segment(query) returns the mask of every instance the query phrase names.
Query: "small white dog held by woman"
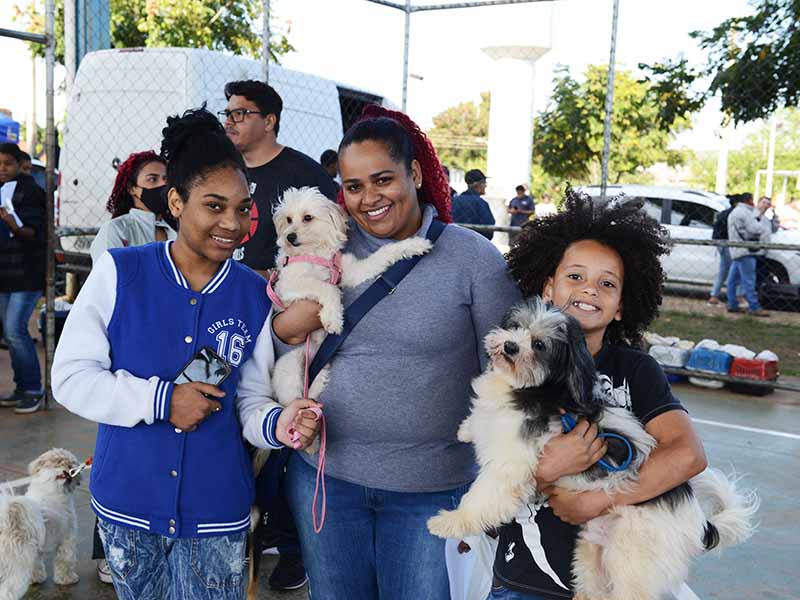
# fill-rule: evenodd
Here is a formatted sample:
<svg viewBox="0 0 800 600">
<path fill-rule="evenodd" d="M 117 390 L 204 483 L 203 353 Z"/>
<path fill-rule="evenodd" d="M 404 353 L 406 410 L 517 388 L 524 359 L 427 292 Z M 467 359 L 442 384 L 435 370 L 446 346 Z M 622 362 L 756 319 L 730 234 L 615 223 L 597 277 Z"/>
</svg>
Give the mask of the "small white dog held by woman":
<svg viewBox="0 0 800 600">
<path fill-rule="evenodd" d="M 327 333 L 341 334 L 344 324 L 344 311 L 340 287 L 354 287 L 370 279 L 375 279 L 398 261 L 427 253 L 432 247 L 430 241 L 424 238 L 415 237 L 385 245 L 363 260 L 341 252 L 347 240 L 347 217 L 343 210 L 314 187 L 288 188 L 280 204 L 274 210 L 273 217 L 279 250 L 276 259 L 277 276 L 273 283 L 274 292 L 285 307 L 298 300 L 312 300 L 321 304 L 320 317 L 323 329 L 311 333 L 310 356 L 312 360 Z M 272 374 L 272 383 L 277 400 L 284 405 L 303 396 L 305 348 L 299 348 L 282 356 L 275 364 Z M 327 367 L 318 374 L 309 390 L 308 397 L 318 399 L 327 381 Z"/>
<path fill-rule="evenodd" d="M 0 495 L 0 600 L 17 600 L 24 595 L 31 583 L 42 583 L 47 577 L 44 560 L 45 555 L 55 552 L 53 581 L 60 585 L 75 584 L 79 579 L 76 570 L 77 519 L 73 493 L 80 481 L 80 463 L 73 454 L 63 449 L 55 448 L 43 453 L 27 467 L 32 479 L 24 496 Z"/>
</svg>

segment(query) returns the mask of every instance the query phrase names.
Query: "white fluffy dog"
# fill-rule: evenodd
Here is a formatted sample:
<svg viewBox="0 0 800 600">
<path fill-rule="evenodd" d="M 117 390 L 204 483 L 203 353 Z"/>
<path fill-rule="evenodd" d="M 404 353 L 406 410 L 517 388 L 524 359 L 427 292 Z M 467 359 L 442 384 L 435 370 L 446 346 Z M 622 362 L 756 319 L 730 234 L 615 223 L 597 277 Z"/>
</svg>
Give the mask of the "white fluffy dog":
<svg viewBox="0 0 800 600">
<path fill-rule="evenodd" d="M 491 331 L 484 342 L 491 361 L 485 372 L 473 381 L 474 398 L 471 413 L 457 431 L 459 440 L 474 443 L 480 468 L 479 475 L 455 511 L 442 511 L 428 521 L 428 528 L 437 536 L 461 539 L 511 521 L 536 494 L 534 476 L 545 443 L 562 432 L 561 410 L 597 422 L 602 432 L 624 435 L 633 448 L 631 465 L 625 470 L 611 473 L 597 464 L 581 474 L 561 478 L 556 485 L 576 491 L 603 489 L 610 493 L 623 490 L 637 479 L 637 472 L 657 443 L 626 409 L 604 406 L 591 357 L 578 321 L 536 299 L 513 308 L 500 328 Z M 755 493 L 740 494 L 731 481 L 721 473 L 710 468 L 684 485 L 640 505 L 615 507 L 584 525 L 573 558 L 574 585 L 578 599 L 655 600 L 684 582 L 692 558 L 716 546 L 725 547 L 742 542 L 753 533 L 752 517 L 759 505 Z M 612 466 L 620 466 L 629 455 L 624 442 L 609 438 L 605 461 Z"/>
<path fill-rule="evenodd" d="M 77 523 L 73 493 L 80 481 L 80 474 L 69 476 L 80 469 L 80 463 L 73 454 L 63 449 L 55 448 L 46 452 L 30 463 L 28 470 L 32 478 L 25 496 L 0 496 L 0 600 L 17 600 L 23 596 L 31 583 L 42 583 L 47 577 L 43 556 L 55 551 L 53 582 L 62 585 L 75 584 L 79 579 L 76 570 L 77 555 L 76 551 Z"/>
<path fill-rule="evenodd" d="M 313 187 L 288 188 L 273 214 L 279 250 L 276 260 L 278 276 L 274 289 L 285 306 L 299 299 L 313 300 L 321 304 L 320 319 L 324 329 L 311 334 L 310 358 L 314 356 L 327 333 L 340 334 L 344 323 L 344 312 L 340 287 L 354 287 L 370 279 L 375 279 L 395 263 L 403 259 L 427 253 L 431 248 L 430 240 L 414 237 L 385 245 L 366 258 L 360 260 L 351 254 L 340 254 L 341 281 L 337 283 L 331 282 L 331 272 L 328 267 L 310 262 L 290 260 L 299 256 L 314 257 L 327 261 L 341 253 L 347 240 L 347 220 L 343 210 Z M 272 374 L 272 384 L 278 401 L 285 405 L 303 395 L 305 348 L 300 348 L 282 356 L 275 364 Z M 310 388 L 308 396 L 317 399 L 327 383 L 328 367 L 317 376 Z"/>
</svg>

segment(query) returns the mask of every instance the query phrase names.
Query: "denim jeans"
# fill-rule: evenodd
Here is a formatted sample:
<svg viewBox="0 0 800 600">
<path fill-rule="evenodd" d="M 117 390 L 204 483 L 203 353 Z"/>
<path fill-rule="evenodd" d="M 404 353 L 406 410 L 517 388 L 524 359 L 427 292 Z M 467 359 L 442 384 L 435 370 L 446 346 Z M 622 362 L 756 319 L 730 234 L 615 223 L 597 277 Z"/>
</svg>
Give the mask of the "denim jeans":
<svg viewBox="0 0 800 600">
<path fill-rule="evenodd" d="M 100 519 L 98 523 L 98 529 L 104 546 L 116 593 L 120 600 L 244 600 L 246 532 L 216 537 L 174 539 L 140 530 L 122 527 Z"/>
<path fill-rule="evenodd" d="M 36 304 L 41 296 L 41 291 L 21 291 L 17 292 L 0 292 L 0 321 L 2 321 L 4 336 L 8 344 L 16 388 L 31 393 L 42 393 L 42 381 L 38 356 L 34 342 L 28 332 L 28 324 Z"/>
<path fill-rule="evenodd" d="M 730 250 L 728 247 L 718 246 L 717 250 L 719 257 L 719 269 L 709 297 L 719 297 L 721 291 L 722 285 L 726 283 L 728 279 L 732 260 L 731 261 Z M 737 290 L 737 296 L 742 296 L 742 288 L 740 284 Z"/>
<path fill-rule="evenodd" d="M 745 298 L 747 299 L 749 310 L 753 311 L 761 309 L 755 287 L 756 285 L 756 256 L 744 256 L 732 261 L 727 283 L 727 308 L 734 309 L 738 307 L 736 296 L 736 289 L 740 283 L 744 291 Z"/>
<path fill-rule="evenodd" d="M 369 488 L 326 476 L 327 502 L 326 518 L 320 535 L 314 532 L 312 521 L 312 506 L 316 471 L 295 454 L 290 458 L 286 478 L 287 496 L 298 528 L 304 561 L 310 581 L 310 597 L 314 600 L 406 600 L 410 598 L 425 598 L 429 600 L 449 600 L 449 584 L 445 558 L 445 540 L 433 536 L 427 531 L 426 521 L 441 509 L 453 509 L 469 486 L 433 493 L 401 493 Z"/>
<path fill-rule="evenodd" d="M 540 596 L 527 594 L 509 589 L 501 585 L 493 584 L 492 588 L 489 595 L 486 600 L 545 600 Z"/>
</svg>

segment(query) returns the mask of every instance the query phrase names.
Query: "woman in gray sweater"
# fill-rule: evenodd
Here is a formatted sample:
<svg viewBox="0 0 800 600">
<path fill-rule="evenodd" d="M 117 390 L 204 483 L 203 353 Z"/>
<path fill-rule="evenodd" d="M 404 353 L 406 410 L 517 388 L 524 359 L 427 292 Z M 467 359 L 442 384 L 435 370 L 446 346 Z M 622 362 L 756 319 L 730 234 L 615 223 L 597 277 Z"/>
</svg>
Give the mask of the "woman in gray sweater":
<svg viewBox="0 0 800 600">
<path fill-rule="evenodd" d="M 320 535 L 313 532 L 312 517 L 316 457 L 297 453 L 289 461 L 286 492 L 299 530 L 302 549 L 315 599 L 449 599 L 444 542 L 428 534 L 425 522 L 441 508 L 454 508 L 474 477 L 472 448 L 456 440 L 456 430 L 469 409 L 471 379 L 479 374 L 486 362 L 482 340 L 520 295 L 507 273 L 504 258 L 489 241 L 472 231 L 450 224 L 445 227 L 432 251 L 358 323 L 332 360 L 329 384 L 321 396 L 327 428 L 326 468 L 327 516 Z M 363 258 L 391 241 L 426 235 L 433 219 L 450 222 L 450 196 L 442 168 L 428 139 L 404 114 L 369 106 L 364 117 L 346 133 L 338 151 L 342 188 L 340 198 L 351 218 L 347 251 Z M 320 327 L 317 303 L 297 302 L 273 320 L 278 354 L 304 339 L 308 332 Z M 344 291 L 344 306 L 351 304 L 372 282 Z"/>
</svg>

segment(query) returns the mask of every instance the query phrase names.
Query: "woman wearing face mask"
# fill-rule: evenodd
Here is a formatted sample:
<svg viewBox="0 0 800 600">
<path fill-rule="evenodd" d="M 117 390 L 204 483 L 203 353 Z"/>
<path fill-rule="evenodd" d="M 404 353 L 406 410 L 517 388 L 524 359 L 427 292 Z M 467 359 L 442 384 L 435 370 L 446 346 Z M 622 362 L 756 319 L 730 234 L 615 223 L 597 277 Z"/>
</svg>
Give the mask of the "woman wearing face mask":
<svg viewBox="0 0 800 600">
<path fill-rule="evenodd" d="M 166 161 L 151 151 L 131 154 L 118 168 L 115 183 L 107 204 L 107 209 L 112 215 L 112 220 L 101 227 L 93 242 L 90 250 L 93 262 L 97 261 L 104 251 L 111 248 L 138 246 L 155 241 L 173 240 L 176 238 L 175 225 L 167 209 L 165 189 L 166 181 Z"/>
</svg>

